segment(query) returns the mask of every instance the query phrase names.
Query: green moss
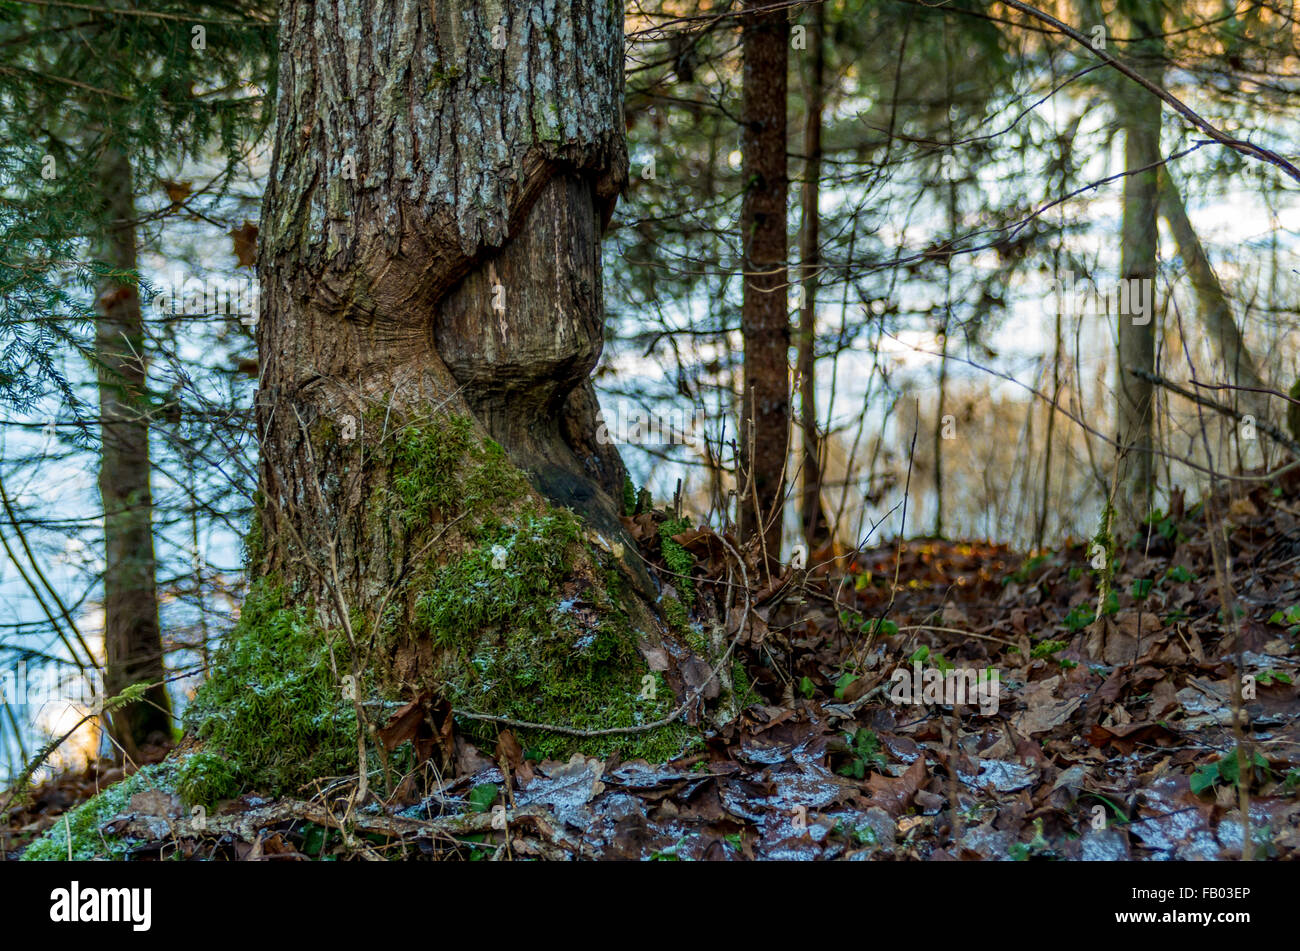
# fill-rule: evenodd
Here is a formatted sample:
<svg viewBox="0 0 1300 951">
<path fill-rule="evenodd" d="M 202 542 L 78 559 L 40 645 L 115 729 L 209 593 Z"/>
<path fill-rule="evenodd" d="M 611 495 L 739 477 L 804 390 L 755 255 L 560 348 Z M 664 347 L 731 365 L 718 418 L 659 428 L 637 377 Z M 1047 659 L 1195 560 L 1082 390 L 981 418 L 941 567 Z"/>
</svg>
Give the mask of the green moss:
<svg viewBox="0 0 1300 951">
<path fill-rule="evenodd" d="M 701 656 L 707 656 L 709 652 L 708 643 L 700 624 L 691 622 L 686 608 L 679 599 L 668 594 L 661 602 L 661 609 L 669 629 Z"/>
<path fill-rule="evenodd" d="M 176 782 L 177 790 L 186 806 L 202 805 L 211 809 L 218 801 L 238 795 L 239 785 L 232 767 L 225 758 L 207 750 L 201 750 L 185 756 L 177 767 Z"/>
<path fill-rule="evenodd" d="M 381 476 L 367 502 L 368 516 L 405 525 L 407 547 L 423 560 L 405 574 L 375 634 L 378 651 L 364 658 L 371 681 L 361 686 L 365 699 L 376 696 L 376 683 L 396 699 L 433 689 L 458 709 L 583 730 L 635 726 L 661 719 L 676 706 L 670 690 L 649 670 L 636 645 L 643 636 L 629 620 L 628 595 L 613 561 L 589 546 L 579 517 L 538 500 L 499 444 L 481 437 L 472 419 L 451 415 L 418 424 L 392 420 L 375 407 L 365 415 L 367 434 L 389 433 L 373 441 L 369 462 Z M 346 642 L 337 632 L 325 631 L 310 612 L 287 604 L 271 578 L 255 583 L 237 626 L 216 658 L 213 671 L 187 710 L 186 724 L 204 743 L 205 758 L 187 765 L 183 794 L 197 804 L 249 787 L 277 794 L 295 790 L 317 778 L 353 773 L 357 768 L 357 726 L 352 700 L 345 695 L 340 675 L 350 669 Z M 518 730 L 523 744 L 539 756 L 565 758 L 575 751 L 664 761 L 698 739 L 698 731 L 679 722 L 655 731 L 586 739 L 540 730 Z M 485 746 L 496 742 L 497 725 L 460 717 L 457 728 Z M 369 640 L 370 626 L 359 612 L 352 620 L 359 639 Z"/>
<path fill-rule="evenodd" d="M 461 640 L 465 632 L 511 623 L 517 626 L 537 625 L 550 609 L 544 602 L 573 568 L 573 549 L 581 530 L 576 517 L 563 510 L 544 516 L 523 515 L 515 525 L 504 523 L 478 530 L 478 546 L 434 571 L 416 605 L 416 619 L 427 626 L 436 643 L 447 644 Z"/>
<path fill-rule="evenodd" d="M 689 629 L 689 622 L 687 612 L 680 600 L 675 597 L 669 595 L 663 598 L 661 606 L 665 619 L 672 631 L 684 636 Z"/>
<path fill-rule="evenodd" d="M 623 487 L 623 495 L 622 499 L 623 513 L 626 516 L 631 517 L 638 513 L 636 512 L 637 504 L 637 495 L 635 487 L 630 477 L 625 476 Z"/>
<path fill-rule="evenodd" d="M 263 788 L 279 794 L 317 778 L 356 770 L 356 720 L 352 702 L 346 698 L 338 670 L 347 671 L 347 644 L 338 634 L 322 631 L 305 611 L 283 608 L 280 590 L 263 581 L 255 584 L 246 600 L 239 623 L 216 656 L 210 678 L 200 686 L 184 717 L 188 728 L 207 743 L 206 750 L 225 759 L 236 782 L 246 788 Z"/>
<path fill-rule="evenodd" d="M 732 667 L 732 692 L 738 708 L 743 708 L 751 702 L 752 685 L 745 666 L 744 662 L 739 659 L 734 659 Z"/>
<path fill-rule="evenodd" d="M 450 511 L 480 513 L 492 506 L 522 498 L 528 492 L 524 474 L 510 463 L 503 448 L 492 440 L 480 441 L 475 434 L 472 419 L 454 414 L 430 426 L 407 425 L 397 433 L 392 457 L 393 469 L 392 489 L 398 500 L 402 520 L 409 526 L 431 519 L 439 519 Z"/>
<path fill-rule="evenodd" d="M 55 824 L 25 850 L 21 858 L 25 861 L 60 861 L 69 859 L 69 840 L 72 860 L 81 861 L 123 858 L 132 846 L 132 839 L 105 834 L 101 827 L 128 809 L 131 798 L 138 792 L 154 789 L 169 793 L 173 791 L 175 779 L 173 763 L 144 766 L 131 776 L 109 787 L 91 799 L 61 816 Z"/>
<path fill-rule="evenodd" d="M 544 514 L 523 514 L 513 521 L 486 525 L 475 534 L 474 546 L 426 576 L 416 610 L 417 621 L 442 651 L 438 675 L 454 707 L 524 721 L 559 725 L 581 730 L 634 726 L 660 719 L 674 708 L 671 693 L 649 670 L 637 648 L 637 638 L 619 601 L 623 593 L 616 570 L 595 577 L 596 554 L 582 542 L 581 522 L 568 510 L 550 509 Z M 678 723 L 654 731 L 599 738 L 579 738 L 536 730 L 520 730 L 520 740 L 536 755 L 563 758 L 575 751 L 604 756 L 617 749 L 626 757 L 666 760 L 678 754 L 694 732 Z M 482 741 L 492 740 L 497 729 L 466 718 L 461 727 Z M 647 690 L 646 675 L 655 677 L 654 690 Z"/>
<path fill-rule="evenodd" d="M 682 546 L 671 538 L 692 528 L 688 518 L 674 518 L 661 523 L 659 530 L 662 555 L 667 566 L 674 576 L 672 582 L 679 592 L 683 603 L 688 607 L 694 604 L 695 594 L 694 583 L 689 575 L 695 564 L 695 558 Z"/>
</svg>

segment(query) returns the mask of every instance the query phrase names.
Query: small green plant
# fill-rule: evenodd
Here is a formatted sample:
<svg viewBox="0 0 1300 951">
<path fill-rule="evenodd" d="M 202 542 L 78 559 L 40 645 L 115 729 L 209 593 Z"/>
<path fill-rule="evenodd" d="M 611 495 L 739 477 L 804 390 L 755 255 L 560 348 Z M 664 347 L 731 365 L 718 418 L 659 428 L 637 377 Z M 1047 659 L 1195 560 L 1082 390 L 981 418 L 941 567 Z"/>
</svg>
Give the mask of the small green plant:
<svg viewBox="0 0 1300 951">
<path fill-rule="evenodd" d="M 1196 575 L 1189 569 L 1182 565 L 1177 565 L 1168 569 L 1164 577 L 1176 583 L 1186 583 L 1196 580 Z"/>
<path fill-rule="evenodd" d="M 1190 787 L 1193 794 L 1200 795 L 1218 786 L 1237 787 L 1241 780 L 1237 753 L 1233 751 L 1223 756 L 1215 762 L 1206 764 L 1197 769 L 1190 778 Z M 1266 777 L 1269 772 L 1269 763 L 1257 750 L 1250 758 L 1252 767 Z"/>
<path fill-rule="evenodd" d="M 1277 611 L 1272 614 L 1269 619 L 1270 624 L 1287 626 L 1289 634 L 1293 637 L 1300 635 L 1300 605 L 1294 605 L 1283 611 Z"/>
<path fill-rule="evenodd" d="M 1271 685 L 1280 683 L 1289 685 L 1293 683 L 1291 676 L 1287 672 L 1268 669 L 1261 672 L 1256 678 L 1256 682 L 1261 685 Z"/>
<path fill-rule="evenodd" d="M 896 623 L 886 618 L 867 618 L 855 611 L 844 610 L 839 613 L 840 622 L 847 630 L 855 630 L 873 637 L 878 635 L 888 637 L 896 635 L 899 629 Z"/>
<path fill-rule="evenodd" d="M 650 857 L 650 861 L 682 861 L 684 860 L 679 851 L 687 840 L 687 836 L 683 836 L 674 844 L 663 849 L 655 851 Z"/>
<path fill-rule="evenodd" d="M 845 694 L 849 686 L 857 680 L 857 676 L 846 671 L 837 679 L 835 684 L 834 695 L 836 699 L 844 699 Z"/>
<path fill-rule="evenodd" d="M 1035 818 L 1033 825 L 1035 835 L 1029 843 L 1016 842 L 1008 850 L 1009 857 L 1016 861 L 1026 861 L 1035 856 L 1046 855 L 1052 852 L 1050 843 L 1045 838 L 1043 826 L 1043 818 Z"/>
<path fill-rule="evenodd" d="M 1031 658 L 1036 659 L 1045 659 L 1062 650 L 1067 646 L 1067 642 L 1055 640 L 1042 640 L 1031 649 Z"/>
<path fill-rule="evenodd" d="M 868 847 L 876 847 L 879 843 L 879 838 L 875 830 L 871 825 L 864 823 L 851 828 L 847 825 L 843 819 L 838 819 L 831 831 L 831 834 L 852 842 L 859 846 Z"/>
<path fill-rule="evenodd" d="M 473 787 L 470 791 L 467 798 L 471 809 L 477 813 L 485 813 L 489 811 L 499 795 L 498 786 L 492 783 L 482 783 Z"/>
<path fill-rule="evenodd" d="M 879 737 L 871 729 L 861 728 L 852 733 L 846 733 L 845 737 L 849 742 L 850 760 L 836 771 L 841 775 L 861 780 L 871 771 L 881 771 L 887 763 L 887 759 L 881 749 Z"/>
<path fill-rule="evenodd" d="M 1072 632 L 1082 630 L 1094 622 L 1096 618 L 1094 613 L 1086 604 L 1073 606 L 1067 614 L 1063 622 L 1065 627 Z"/>
<path fill-rule="evenodd" d="M 871 622 L 871 635 L 889 637 L 897 634 L 899 631 L 898 625 L 894 622 L 886 618 L 881 618 Z"/>
<path fill-rule="evenodd" d="M 1187 536 L 1178 528 L 1178 521 L 1175 517 L 1156 511 L 1147 517 L 1145 524 L 1153 528 L 1156 533 L 1167 540 L 1172 541 L 1177 545 L 1187 541 Z M 1139 534 L 1139 545 L 1143 541 Z"/>
</svg>

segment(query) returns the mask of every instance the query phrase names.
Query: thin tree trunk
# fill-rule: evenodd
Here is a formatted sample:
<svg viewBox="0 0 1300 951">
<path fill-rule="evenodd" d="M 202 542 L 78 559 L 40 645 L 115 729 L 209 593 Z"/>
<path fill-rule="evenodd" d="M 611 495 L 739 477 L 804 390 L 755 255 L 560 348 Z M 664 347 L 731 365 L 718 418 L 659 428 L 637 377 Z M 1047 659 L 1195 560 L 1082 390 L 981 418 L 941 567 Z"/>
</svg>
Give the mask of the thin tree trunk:
<svg viewBox="0 0 1300 951">
<path fill-rule="evenodd" d="M 97 301 L 96 356 L 102 439 L 99 485 L 104 512 L 105 554 L 105 691 L 109 698 L 138 683 L 157 684 L 140 700 L 111 715 L 110 731 L 118 753 L 137 758 L 139 745 L 151 739 L 170 739 L 172 722 L 164 678 L 163 653 L 155 575 L 147 387 L 141 302 L 134 280 L 110 279 L 103 284 Z M 105 198 L 103 260 L 117 270 L 135 272 L 137 261 L 132 169 L 125 155 L 110 147 L 100 165 L 100 178 Z"/>
<path fill-rule="evenodd" d="M 798 341 L 798 359 L 803 457 L 801 472 L 801 512 L 803 537 L 810 552 L 815 551 L 829 541 L 830 533 L 821 497 L 822 467 L 822 440 L 818 424 L 816 389 L 816 302 L 821 263 L 820 250 L 820 180 L 822 164 L 821 140 L 824 102 L 825 3 L 812 5 L 810 61 L 806 85 L 806 108 L 803 144 L 805 158 L 801 200 L 800 259 L 803 294 Z"/>
<path fill-rule="evenodd" d="M 780 557 L 785 468 L 790 431 L 789 358 L 790 334 L 787 303 L 787 77 L 789 26 L 785 8 L 765 13 L 751 12 L 769 5 L 763 0 L 747 0 L 743 20 L 743 96 L 741 149 L 743 157 L 744 192 L 741 215 L 742 260 L 745 273 L 742 312 L 742 333 L 744 344 L 744 385 L 741 419 L 740 527 L 745 538 L 762 537 L 768 556 Z"/>
<path fill-rule="evenodd" d="M 1161 101 L 1128 79 L 1118 79 L 1117 109 L 1125 134 L 1126 176 L 1124 180 L 1120 278 L 1131 288 L 1147 287 L 1150 310 L 1148 320 L 1129 314 L 1118 314 L 1117 427 L 1121 448 L 1118 509 L 1125 532 L 1131 532 L 1147 515 L 1152 505 L 1155 485 L 1154 386 L 1128 372 L 1131 368 L 1155 371 L 1156 335 L 1159 308 L 1155 304 L 1158 245 L 1157 214 L 1160 152 Z M 1158 12 L 1148 22 L 1133 14 L 1129 19 L 1131 33 L 1140 40 L 1132 44 L 1135 67 L 1157 84 L 1162 81 L 1162 45 L 1158 38 L 1161 28 Z"/>
<path fill-rule="evenodd" d="M 1061 396 L 1060 373 L 1062 354 L 1062 332 L 1061 313 L 1055 314 L 1054 333 L 1052 401 L 1046 408 L 1047 417 L 1041 495 L 1034 534 L 1034 550 L 1041 550 L 1044 544 L 1047 515 L 1050 504 L 1054 433 L 1057 411 L 1057 404 Z"/>
<path fill-rule="evenodd" d="M 943 537 L 944 512 L 943 473 L 943 438 L 948 370 L 948 330 L 946 318 L 940 333 L 941 345 L 937 389 L 936 423 L 933 436 L 935 507 L 932 534 L 938 538 Z"/>
</svg>

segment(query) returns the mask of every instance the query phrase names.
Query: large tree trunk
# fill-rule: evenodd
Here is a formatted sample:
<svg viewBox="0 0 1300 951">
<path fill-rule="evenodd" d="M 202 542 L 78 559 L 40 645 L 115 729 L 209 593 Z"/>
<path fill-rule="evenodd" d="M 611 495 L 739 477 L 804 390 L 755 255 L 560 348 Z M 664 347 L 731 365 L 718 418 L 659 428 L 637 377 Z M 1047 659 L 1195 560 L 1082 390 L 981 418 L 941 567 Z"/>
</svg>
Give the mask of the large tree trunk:
<svg viewBox="0 0 1300 951">
<path fill-rule="evenodd" d="M 621 460 L 596 437 L 596 400 L 588 377 L 601 352 L 603 320 L 599 239 L 626 176 L 622 88 L 622 10 L 609 2 L 476 3 L 465 0 L 316 3 L 288 0 L 281 10 L 280 96 L 274 169 L 263 212 L 259 258 L 263 295 L 258 341 L 264 367 L 257 403 L 261 460 L 262 534 L 254 572 L 282 590 L 287 601 L 315 609 L 322 624 L 378 646 L 369 668 L 403 697 L 436 691 L 457 705 L 549 723 L 576 720 L 580 710 L 507 706 L 503 683 L 466 664 L 510 654 L 510 663 L 569 664 L 615 614 L 642 651 L 659 636 L 647 608 L 650 580 L 620 539 Z M 582 537 L 551 552 L 536 533 L 561 523 L 558 507 L 570 507 L 586 520 Z M 619 640 L 605 664 L 625 667 L 632 696 L 646 665 Z M 588 693 L 560 691 L 568 667 L 534 679 L 536 694 L 602 702 Z M 522 648 L 510 642 L 534 608 L 556 623 Z M 609 574 L 617 563 L 637 594 L 620 602 Z M 552 559 L 534 570 L 511 560 L 540 546 Z M 490 552 L 502 582 L 474 580 Z M 494 440 L 528 479 L 494 463 Z"/>
<path fill-rule="evenodd" d="M 533 475 L 539 490 L 611 529 L 622 474 L 616 454 L 596 445 L 593 395 L 587 380 L 603 345 L 598 234 L 627 173 L 621 114 L 621 18 L 609 5 L 531 3 L 510 8 L 446 0 L 429 5 L 402 0 L 375 9 L 356 0 L 329 6 L 291 1 L 284 11 L 275 171 L 264 204 L 260 274 L 264 290 L 259 343 L 265 366 L 258 400 L 263 484 L 277 519 L 295 512 L 304 541 L 320 530 L 316 484 L 339 487 L 382 428 L 447 411 L 468 412 Z M 340 502 L 337 541 L 349 596 L 362 599 L 394 580 L 406 539 L 376 528 L 366 508 L 326 497 L 327 509 Z M 303 434 L 327 419 L 339 436 L 313 448 Z M 269 567 L 283 567 L 285 531 L 268 537 Z"/>
<path fill-rule="evenodd" d="M 804 179 L 801 190 L 800 264 L 803 293 L 798 342 L 798 361 L 803 459 L 801 471 L 801 505 L 802 535 L 811 553 L 829 541 L 830 533 L 821 497 L 822 469 L 822 440 L 818 425 L 816 390 L 816 303 L 820 266 L 820 180 L 822 164 L 821 140 L 824 102 L 825 24 L 825 4 L 817 3 L 812 6 L 813 21 L 810 27 L 810 59 L 806 87 L 806 115 L 803 135 L 804 161 Z"/>
<path fill-rule="evenodd" d="M 142 309 L 134 280 L 110 279 L 99 289 L 95 347 L 101 422 L 100 492 L 104 511 L 105 555 L 105 691 L 109 698 L 138 683 L 155 684 L 140 700 L 111 714 L 110 730 L 117 754 L 137 758 L 137 747 L 150 739 L 170 739 L 172 725 L 167 690 L 161 685 L 165 677 L 155 574 L 147 387 Z M 99 174 L 104 197 L 102 259 L 116 270 L 133 272 L 138 268 L 132 171 L 126 156 L 110 147 L 101 162 Z"/>
<path fill-rule="evenodd" d="M 1154 386 L 1134 375 L 1131 368 L 1155 372 L 1156 330 L 1159 320 L 1155 299 L 1158 244 L 1157 221 L 1161 118 L 1161 101 L 1132 81 L 1120 77 L 1115 101 L 1125 136 L 1126 176 L 1124 180 L 1120 278 L 1133 287 L 1149 287 L 1150 314 L 1148 321 L 1130 314 L 1114 314 L 1118 324 L 1117 407 L 1117 434 L 1121 446 L 1118 510 L 1124 532 L 1132 531 L 1148 514 L 1153 500 L 1155 477 Z M 1136 8 L 1128 20 L 1133 38 L 1132 55 L 1135 67 L 1156 84 L 1162 83 L 1161 23 L 1158 11 L 1148 11 L 1146 16 L 1137 15 Z"/>
<path fill-rule="evenodd" d="M 741 217 L 743 276 L 742 332 L 744 344 L 744 386 L 741 417 L 741 457 L 739 521 L 742 534 L 748 538 L 762 536 L 769 556 L 780 557 L 785 469 L 790 431 L 789 362 L 790 334 L 787 299 L 787 74 L 789 26 L 785 8 L 763 13 L 747 12 L 743 19 L 743 94 L 741 143 L 744 189 Z M 746 0 L 747 11 L 771 6 L 763 0 Z"/>
</svg>

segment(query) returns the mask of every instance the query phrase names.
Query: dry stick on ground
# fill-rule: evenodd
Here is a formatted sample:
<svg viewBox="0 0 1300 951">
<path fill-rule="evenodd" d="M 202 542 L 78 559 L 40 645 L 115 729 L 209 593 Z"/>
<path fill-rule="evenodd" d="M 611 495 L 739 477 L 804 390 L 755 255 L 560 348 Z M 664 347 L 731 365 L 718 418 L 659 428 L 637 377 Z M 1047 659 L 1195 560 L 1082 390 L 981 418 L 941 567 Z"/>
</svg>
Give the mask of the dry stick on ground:
<svg viewBox="0 0 1300 951">
<path fill-rule="evenodd" d="M 956 634 L 964 638 L 973 638 L 986 640 L 1009 647 L 1019 647 L 1014 641 L 982 633 L 925 624 L 903 626 L 899 628 L 900 633 L 910 631 L 927 631 Z"/>
</svg>

